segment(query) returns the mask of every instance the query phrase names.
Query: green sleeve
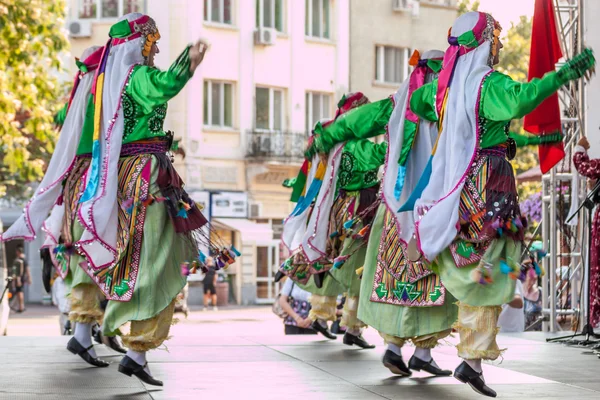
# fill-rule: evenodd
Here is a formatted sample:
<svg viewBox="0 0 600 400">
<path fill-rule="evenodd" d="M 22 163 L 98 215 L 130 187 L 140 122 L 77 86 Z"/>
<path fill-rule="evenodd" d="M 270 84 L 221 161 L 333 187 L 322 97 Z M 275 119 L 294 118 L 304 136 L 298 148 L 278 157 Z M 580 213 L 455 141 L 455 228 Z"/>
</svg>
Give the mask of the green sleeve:
<svg viewBox="0 0 600 400">
<path fill-rule="evenodd" d="M 421 118 L 435 123 L 438 119 L 436 108 L 437 79 L 422 86 L 413 92 L 410 99 L 410 107 L 413 112 Z"/>
<path fill-rule="evenodd" d="M 524 135 L 513 132 L 509 132 L 509 137 L 515 140 L 517 147 L 524 147 L 530 145 L 536 145 L 554 143 L 562 142 L 563 136 L 560 132 L 542 136 L 540 135 Z"/>
<path fill-rule="evenodd" d="M 315 136 L 314 145 L 317 152 L 328 153 L 336 144 L 353 139 L 364 139 L 378 136 L 385 133 L 386 128 L 393 109 L 393 102 L 390 97 L 379 101 L 361 106 L 342 115 L 333 123 L 324 129 L 319 123 L 315 129 L 316 138 Z"/>
<path fill-rule="evenodd" d="M 54 119 L 54 121 L 57 126 L 61 126 L 63 125 L 66 118 L 67 111 L 68 107 L 68 102 L 64 104 L 64 106 L 55 114 Z"/>
<path fill-rule="evenodd" d="M 564 82 L 559 77 L 556 72 L 550 72 L 546 74 L 541 78 L 536 78 L 526 83 L 515 82 L 508 76 L 498 72 L 494 72 L 485 80 L 481 100 L 481 106 L 480 111 L 483 117 L 493 121 L 507 121 L 513 119 L 519 119 L 530 113 L 549 96 L 557 91 Z"/>
<path fill-rule="evenodd" d="M 190 70 L 189 45 L 171 66 L 165 71 L 161 71 L 155 68 L 146 66 L 138 66 L 134 70 L 127 87 L 127 93 L 133 97 L 136 102 L 143 107 L 145 113 L 149 113 L 158 106 L 166 103 L 180 92 L 192 76 Z"/>
<path fill-rule="evenodd" d="M 387 142 L 375 143 L 370 140 L 360 140 L 355 143 L 353 154 L 356 158 L 360 159 L 364 170 L 369 170 L 378 168 L 384 164 L 387 150 Z"/>
</svg>

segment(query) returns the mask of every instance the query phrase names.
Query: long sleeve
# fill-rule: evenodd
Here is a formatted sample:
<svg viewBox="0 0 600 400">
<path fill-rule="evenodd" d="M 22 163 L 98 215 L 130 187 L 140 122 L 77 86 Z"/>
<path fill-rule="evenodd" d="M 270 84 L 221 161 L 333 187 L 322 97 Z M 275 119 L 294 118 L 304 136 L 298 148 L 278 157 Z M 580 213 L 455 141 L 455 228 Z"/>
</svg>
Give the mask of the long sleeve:
<svg viewBox="0 0 600 400">
<path fill-rule="evenodd" d="M 584 148 L 578 146 L 575 148 L 576 152 L 573 157 L 573 161 L 578 173 L 588 178 L 595 179 L 600 179 L 600 159 L 594 159 L 590 160 L 588 155 Z"/>
<path fill-rule="evenodd" d="M 411 96 L 410 101 L 410 107 L 413 112 L 421 118 L 435 123 L 438 119 L 435 102 L 435 99 L 437 91 L 437 79 L 434 81 L 424 85 L 414 91 Z"/>
<path fill-rule="evenodd" d="M 353 139 L 364 139 L 378 136 L 385 133 L 386 128 L 393 109 L 393 101 L 389 98 L 361 106 L 346 113 L 341 116 L 334 122 L 330 125 L 324 128 L 319 123 L 315 129 L 316 136 L 314 142 L 314 146 L 317 152 L 328 153 L 336 144 Z"/>
<path fill-rule="evenodd" d="M 369 170 L 377 168 L 384 164 L 387 150 L 387 142 L 375 143 L 369 140 L 361 140 L 356 142 L 354 149 L 355 157 L 360 160 L 363 170 Z"/>
<path fill-rule="evenodd" d="M 513 132 L 509 132 L 509 137 L 515 140 L 517 147 L 523 147 L 531 145 L 535 145 L 556 143 L 561 142 L 563 138 L 562 134 L 559 132 L 553 134 L 541 136 L 542 135 L 524 135 Z"/>
<path fill-rule="evenodd" d="M 561 80 L 556 72 L 549 72 L 540 79 L 536 78 L 526 83 L 515 82 L 508 76 L 498 72 L 494 72 L 486 79 L 481 97 L 482 104 L 480 110 L 483 116 L 488 119 L 494 121 L 508 121 L 512 119 L 518 119 L 523 117 L 531 112 L 549 96 L 557 91 L 564 82 Z"/>
<path fill-rule="evenodd" d="M 192 76 L 190 70 L 189 45 L 166 71 L 161 71 L 155 68 L 146 66 L 139 66 L 134 70 L 126 90 L 138 104 L 142 106 L 145 112 L 148 113 L 158 106 L 166 103 L 180 92 Z"/>
<path fill-rule="evenodd" d="M 62 127 L 66 118 L 68 107 L 68 102 L 64 104 L 64 106 L 55 114 L 54 118 L 54 122 L 57 126 Z"/>
</svg>

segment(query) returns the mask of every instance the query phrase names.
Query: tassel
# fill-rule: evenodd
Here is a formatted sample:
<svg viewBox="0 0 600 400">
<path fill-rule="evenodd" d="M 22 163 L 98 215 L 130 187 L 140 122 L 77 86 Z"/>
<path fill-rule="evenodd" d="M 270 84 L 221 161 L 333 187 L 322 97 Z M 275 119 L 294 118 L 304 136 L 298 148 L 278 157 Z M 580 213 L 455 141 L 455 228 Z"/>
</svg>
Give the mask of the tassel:
<svg viewBox="0 0 600 400">
<path fill-rule="evenodd" d="M 334 269 L 338 269 L 342 267 L 349 257 L 347 256 L 341 256 L 334 259 L 333 267 Z"/>
<path fill-rule="evenodd" d="M 206 263 L 206 255 L 201 251 L 199 251 L 199 255 L 198 258 L 201 263 L 204 264 Z"/>
<path fill-rule="evenodd" d="M 63 195 L 61 194 L 58 198 L 56 202 L 56 205 L 60 206 L 63 205 Z"/>
<path fill-rule="evenodd" d="M 471 273 L 471 278 L 473 282 L 479 283 L 481 284 L 482 282 L 483 274 L 480 267 L 476 267 Z"/>
<path fill-rule="evenodd" d="M 337 231 L 334 232 L 329 235 L 330 240 L 331 239 L 332 239 L 338 236 L 339 236 L 339 232 Z"/>
<path fill-rule="evenodd" d="M 367 225 L 360 230 L 358 234 L 359 235 L 362 237 L 363 237 L 367 236 L 370 228 L 370 225 Z"/>
<path fill-rule="evenodd" d="M 187 219 L 188 217 L 187 210 L 186 212 L 185 208 L 181 208 L 177 214 L 177 217 L 184 218 L 182 219 Z"/>
<path fill-rule="evenodd" d="M 237 257 L 241 256 L 241 254 L 232 244 L 230 248 L 236 256 Z"/>
<path fill-rule="evenodd" d="M 217 267 L 217 269 L 221 269 L 225 267 L 225 262 L 218 257 L 217 257 L 215 261 L 215 263 Z"/>
<path fill-rule="evenodd" d="M 154 198 L 151 194 L 143 201 L 142 202 L 143 206 L 147 207 L 152 204 L 153 204 L 154 200 Z"/>
<path fill-rule="evenodd" d="M 533 263 L 535 271 L 535 272 L 537 276 L 542 276 L 542 270 L 538 263 L 536 262 Z"/>
<path fill-rule="evenodd" d="M 506 262 L 505 260 L 501 260 L 500 263 L 500 269 L 503 274 L 510 274 L 513 270 Z"/>
<path fill-rule="evenodd" d="M 358 276 L 362 277 L 364 270 L 364 266 L 359 268 L 355 271 Z"/>
<path fill-rule="evenodd" d="M 503 236 L 503 232 L 502 228 L 498 228 L 497 231 L 498 236 L 501 237 Z"/>
<path fill-rule="evenodd" d="M 355 222 L 352 218 L 351 220 L 346 221 L 343 225 L 344 228 L 347 229 L 351 229 L 353 226 Z"/>
</svg>

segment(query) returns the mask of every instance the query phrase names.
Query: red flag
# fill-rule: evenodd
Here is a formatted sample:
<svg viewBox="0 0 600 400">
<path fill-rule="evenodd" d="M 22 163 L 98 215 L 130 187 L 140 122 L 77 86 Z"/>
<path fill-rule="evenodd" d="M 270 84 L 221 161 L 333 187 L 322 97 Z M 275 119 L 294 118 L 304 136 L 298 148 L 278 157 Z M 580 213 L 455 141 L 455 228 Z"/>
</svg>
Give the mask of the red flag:
<svg viewBox="0 0 600 400">
<path fill-rule="evenodd" d="M 530 56 L 530 62 L 528 74 L 528 79 L 541 78 L 545 73 L 555 70 L 555 65 L 562 56 L 556 25 L 552 0 L 536 0 L 533 19 Z M 524 129 L 530 133 L 537 134 L 554 133 L 561 130 L 561 120 L 558 96 L 556 92 L 538 106 L 534 111 L 526 116 L 524 122 Z M 563 143 L 540 145 L 539 152 L 540 166 L 542 173 L 546 173 L 561 160 L 565 157 L 564 147 Z"/>
</svg>

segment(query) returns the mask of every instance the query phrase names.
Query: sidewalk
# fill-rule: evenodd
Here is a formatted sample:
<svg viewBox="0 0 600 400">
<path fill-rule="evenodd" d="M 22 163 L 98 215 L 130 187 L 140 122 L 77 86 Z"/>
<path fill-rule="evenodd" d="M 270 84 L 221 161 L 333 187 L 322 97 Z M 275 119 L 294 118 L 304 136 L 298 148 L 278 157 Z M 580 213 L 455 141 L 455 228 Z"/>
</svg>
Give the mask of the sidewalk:
<svg viewBox="0 0 600 400">
<path fill-rule="evenodd" d="M 165 381 L 163 389 L 145 386 L 137 380 L 118 373 L 117 366 L 120 356 L 103 346 L 97 346 L 98 354 L 113 363 L 108 369 L 92 368 L 65 350 L 67 337 L 51 337 L 40 330 L 35 322 L 54 327 L 58 332 L 58 323 L 40 310 L 31 310 L 12 319 L 9 334 L 29 327 L 38 337 L 0 336 L 0 399 L 217 399 L 221 400 L 234 399 L 353 399 L 360 400 L 385 399 L 484 399 L 468 387 L 451 378 L 431 378 L 425 373 L 416 373 L 410 378 L 393 377 L 381 364 L 384 347 L 377 333 L 369 329 L 364 337 L 379 346 L 374 350 L 360 350 L 342 345 L 341 338 L 335 341 L 322 340 L 319 336 L 284 336 L 281 321 L 272 314 L 268 306 L 203 312 L 195 310 L 189 317 L 173 327 L 174 338 L 167 342 L 168 351 L 156 351 L 149 354 L 150 367 L 156 377 Z M 516 336 L 500 336 L 500 346 L 510 348 L 505 354 L 503 362 L 485 366 L 486 380 L 499 394 L 499 398 L 518 399 L 600 399 L 600 382 L 597 377 L 600 360 L 584 349 L 572 348 L 557 344 L 546 344 L 541 334 L 533 333 Z M 434 356 L 440 367 L 454 369 L 458 363 L 455 349 L 449 345 L 434 349 Z M 413 347 L 403 348 L 405 361 L 412 355 Z"/>
</svg>

